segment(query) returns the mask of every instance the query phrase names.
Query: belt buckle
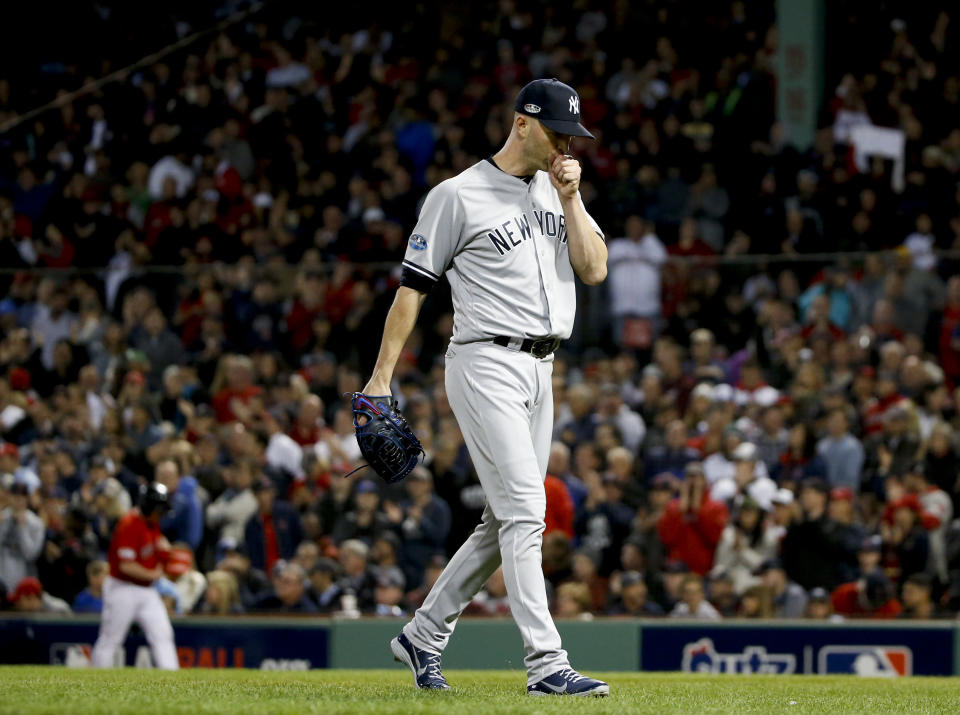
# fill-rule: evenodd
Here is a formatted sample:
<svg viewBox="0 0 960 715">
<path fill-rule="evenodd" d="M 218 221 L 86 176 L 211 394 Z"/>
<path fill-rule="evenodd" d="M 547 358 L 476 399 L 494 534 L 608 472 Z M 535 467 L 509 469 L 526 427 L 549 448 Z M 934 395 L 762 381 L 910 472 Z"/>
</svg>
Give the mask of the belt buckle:
<svg viewBox="0 0 960 715">
<path fill-rule="evenodd" d="M 548 356 L 554 352 L 557 346 L 558 340 L 554 338 L 542 338 L 544 339 L 537 340 L 531 345 L 530 354 L 537 358 L 541 359 Z"/>
</svg>

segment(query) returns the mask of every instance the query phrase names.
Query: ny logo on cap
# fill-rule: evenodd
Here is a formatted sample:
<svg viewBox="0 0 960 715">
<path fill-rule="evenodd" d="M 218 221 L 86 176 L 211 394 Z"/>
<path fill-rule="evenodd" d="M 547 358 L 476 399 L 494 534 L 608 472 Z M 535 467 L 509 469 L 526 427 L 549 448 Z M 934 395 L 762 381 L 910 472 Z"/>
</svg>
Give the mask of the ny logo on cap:
<svg viewBox="0 0 960 715">
<path fill-rule="evenodd" d="M 569 98 L 569 108 L 571 113 L 578 115 L 580 112 L 580 101 L 578 96 L 574 95 Z"/>
</svg>

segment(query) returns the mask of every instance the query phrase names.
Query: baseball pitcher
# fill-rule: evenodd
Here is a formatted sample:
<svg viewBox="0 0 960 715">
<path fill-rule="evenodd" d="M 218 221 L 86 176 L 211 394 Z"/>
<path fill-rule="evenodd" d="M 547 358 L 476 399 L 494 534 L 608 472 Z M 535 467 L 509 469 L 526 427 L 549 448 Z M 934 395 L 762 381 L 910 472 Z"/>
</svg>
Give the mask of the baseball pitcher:
<svg viewBox="0 0 960 715">
<path fill-rule="evenodd" d="M 575 90 L 555 79 L 532 81 L 518 93 L 510 137 L 497 153 L 434 188 L 426 198 L 403 260 L 402 284 L 389 313 L 375 370 L 363 393 L 353 395 L 358 437 L 372 467 L 389 481 L 404 477 L 416 462 L 420 446 L 390 397 L 393 370 L 428 292 L 444 273 L 449 278 L 455 314 L 454 333 L 446 355 L 445 387 L 488 500 L 480 525 L 452 558 L 419 610 L 390 646 L 396 659 L 410 667 L 419 688 L 447 690 L 439 659 L 463 610 L 501 562 L 512 614 L 523 636 L 529 695 L 608 695 L 609 685 L 573 671 L 549 611 L 541 563 L 541 543 L 546 505 L 544 485 L 553 420 L 552 379 L 553 352 L 571 333 L 575 312 L 575 274 L 590 285 L 606 278 L 607 251 L 600 228 L 586 211 L 579 192 L 581 165 L 568 154 L 572 136 L 593 137 L 580 123 L 580 99 Z"/>
</svg>

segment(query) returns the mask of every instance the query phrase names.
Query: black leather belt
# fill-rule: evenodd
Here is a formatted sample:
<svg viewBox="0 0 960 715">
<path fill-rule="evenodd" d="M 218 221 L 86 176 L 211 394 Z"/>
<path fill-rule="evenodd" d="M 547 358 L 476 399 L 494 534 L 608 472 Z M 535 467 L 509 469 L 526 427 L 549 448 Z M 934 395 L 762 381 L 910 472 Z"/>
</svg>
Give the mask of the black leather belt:
<svg viewBox="0 0 960 715">
<path fill-rule="evenodd" d="M 516 349 L 520 351 L 529 353 L 537 358 L 543 358 L 549 356 L 559 348 L 561 341 L 560 339 L 551 337 L 536 339 L 524 338 L 526 339 L 513 338 L 506 336 L 497 336 L 491 341 L 496 344 L 505 347 Z"/>
</svg>

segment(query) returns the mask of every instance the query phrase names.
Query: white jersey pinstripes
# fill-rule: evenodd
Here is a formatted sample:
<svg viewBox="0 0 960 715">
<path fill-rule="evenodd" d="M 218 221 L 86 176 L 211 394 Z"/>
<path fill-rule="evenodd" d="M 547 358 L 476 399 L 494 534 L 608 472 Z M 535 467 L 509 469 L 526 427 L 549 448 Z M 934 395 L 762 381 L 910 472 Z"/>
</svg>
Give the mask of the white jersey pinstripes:
<svg viewBox="0 0 960 715">
<path fill-rule="evenodd" d="M 487 159 L 436 186 L 426 197 L 416 226 L 408 244 L 403 264 L 405 269 L 433 282 L 446 272 L 450 284 L 455 314 L 453 342 L 464 343 L 499 336 L 539 338 L 548 336 L 568 338 L 572 330 L 576 305 L 574 272 L 569 259 L 566 224 L 559 197 L 546 172 L 540 170 L 528 181 L 505 173 Z M 602 238 L 600 227 L 590 218 L 591 224 Z"/>
</svg>

